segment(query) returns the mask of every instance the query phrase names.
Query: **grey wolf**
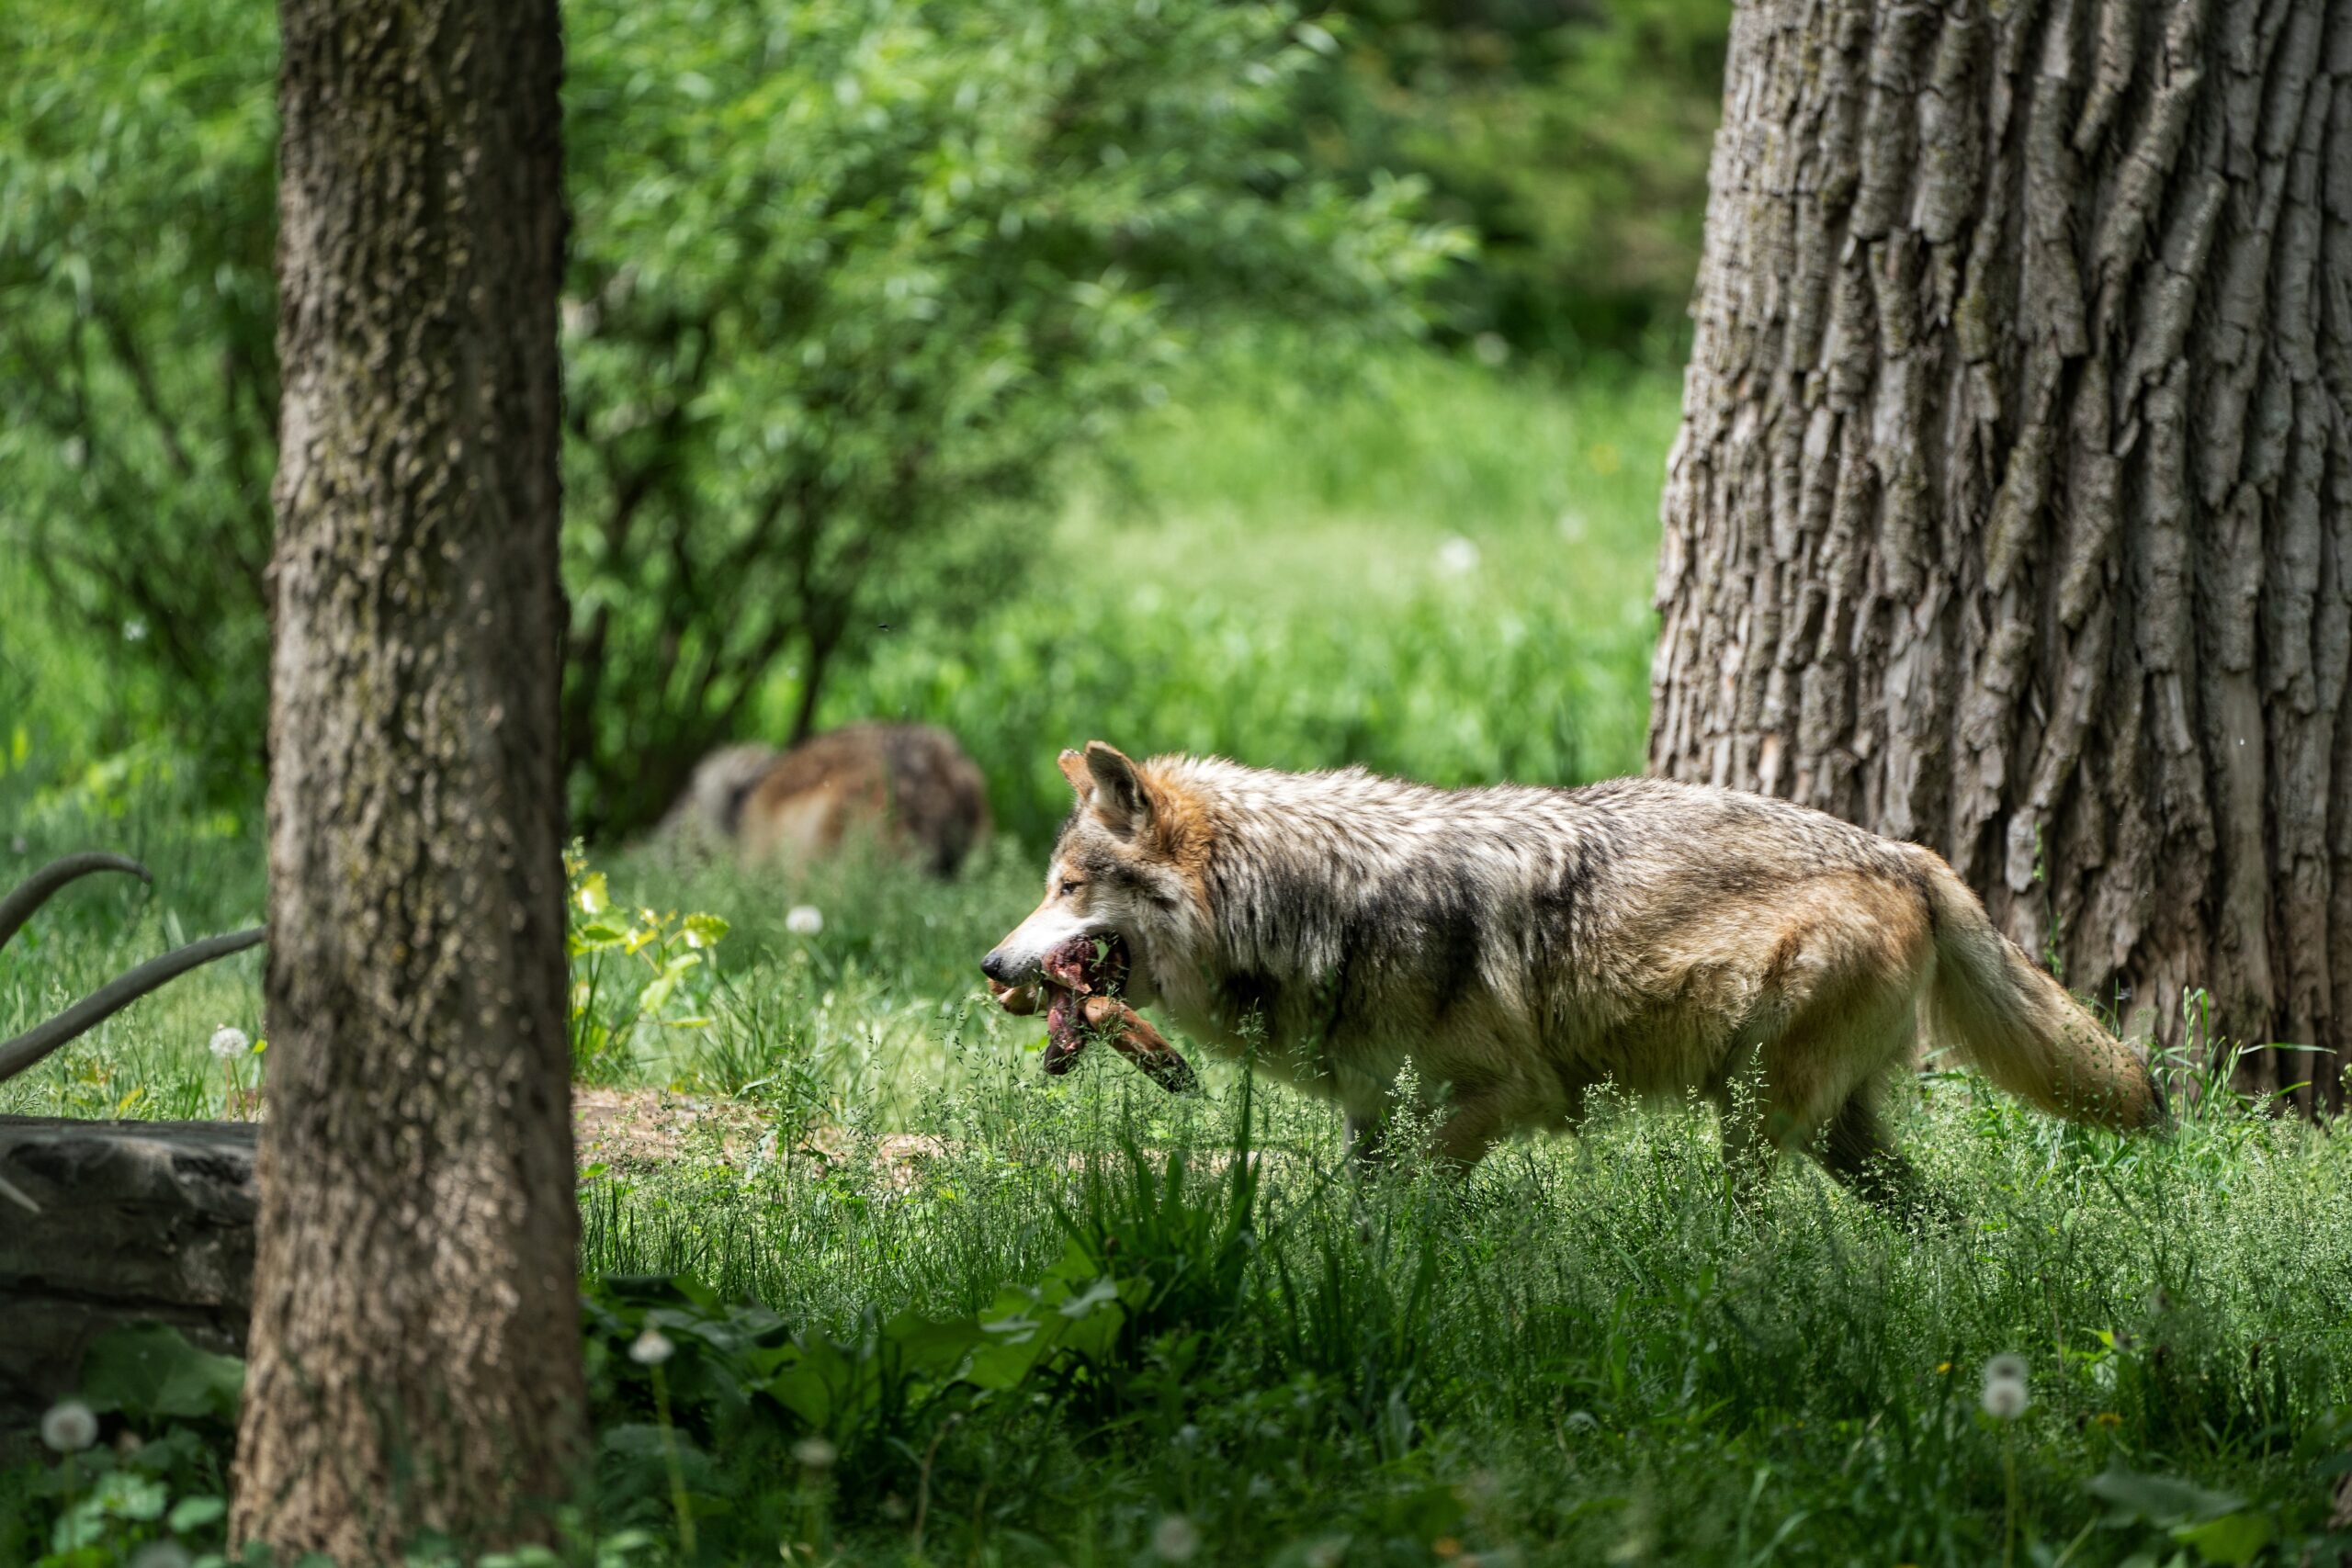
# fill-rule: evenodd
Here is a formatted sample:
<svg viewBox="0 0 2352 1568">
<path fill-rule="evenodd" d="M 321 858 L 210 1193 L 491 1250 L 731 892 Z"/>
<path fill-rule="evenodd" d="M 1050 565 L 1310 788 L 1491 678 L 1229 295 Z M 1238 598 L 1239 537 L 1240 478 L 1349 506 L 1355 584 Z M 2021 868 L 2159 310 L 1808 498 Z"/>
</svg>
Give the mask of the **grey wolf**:
<svg viewBox="0 0 2352 1568">
<path fill-rule="evenodd" d="M 859 723 L 820 734 L 783 753 L 759 745 L 732 745 L 706 756 L 657 832 L 664 840 L 683 846 L 731 849 L 748 865 L 831 857 L 854 838 L 867 838 L 944 877 L 952 877 L 988 834 L 990 825 L 984 778 L 953 736 L 938 727 L 914 724 Z"/>
<path fill-rule="evenodd" d="M 1059 757 L 1077 803 L 1053 850 L 1044 900 L 981 964 L 1000 1003 L 1031 1007 L 1041 958 L 1079 933 L 1124 937 L 1131 960 L 1125 1000 L 1161 1008 L 1193 1038 L 1339 1102 L 1354 1154 L 1377 1159 L 1393 1087 L 1408 1062 L 1435 1098 L 1437 1154 L 1464 1169 L 1514 1129 L 1574 1126 L 1604 1083 L 1645 1098 L 1705 1097 L 1724 1111 L 1725 1154 L 1738 1171 L 1758 1171 L 1776 1150 L 1804 1150 L 1865 1199 L 1900 1208 L 1921 1195 L 1890 1134 L 1883 1102 L 1926 1026 L 2004 1089 L 2049 1112 L 2124 1130 L 2160 1125 L 2163 1100 L 2141 1059 L 1992 925 L 1982 904 L 1939 856 L 1791 802 L 1712 787 L 1636 777 L 1569 789 L 1528 786 L 1442 789 L 1349 771 L 1293 774 L 1178 755 L 1138 762 L 1099 740 Z"/>
</svg>

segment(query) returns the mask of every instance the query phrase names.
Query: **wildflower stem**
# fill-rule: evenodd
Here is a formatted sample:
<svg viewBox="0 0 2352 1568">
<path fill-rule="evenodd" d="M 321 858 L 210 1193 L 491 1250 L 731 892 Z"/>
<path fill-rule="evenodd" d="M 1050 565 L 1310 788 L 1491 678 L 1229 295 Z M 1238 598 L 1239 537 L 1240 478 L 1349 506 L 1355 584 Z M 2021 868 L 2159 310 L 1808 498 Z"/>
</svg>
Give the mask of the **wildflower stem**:
<svg viewBox="0 0 2352 1568">
<path fill-rule="evenodd" d="M 2014 1450 L 2015 1446 L 2014 1427 L 2006 1427 L 2004 1435 L 2003 1452 L 2007 1502 L 2003 1568 L 2013 1568 L 2018 1523 L 2018 1495 Z"/>
<path fill-rule="evenodd" d="M 662 1431 L 673 1505 L 675 1513 L 682 1557 L 690 1561 L 695 1554 L 695 1535 L 666 1393 L 666 1385 L 662 1366 L 657 1360 L 649 1365 L 657 1409 L 657 1419 Z"/>
</svg>

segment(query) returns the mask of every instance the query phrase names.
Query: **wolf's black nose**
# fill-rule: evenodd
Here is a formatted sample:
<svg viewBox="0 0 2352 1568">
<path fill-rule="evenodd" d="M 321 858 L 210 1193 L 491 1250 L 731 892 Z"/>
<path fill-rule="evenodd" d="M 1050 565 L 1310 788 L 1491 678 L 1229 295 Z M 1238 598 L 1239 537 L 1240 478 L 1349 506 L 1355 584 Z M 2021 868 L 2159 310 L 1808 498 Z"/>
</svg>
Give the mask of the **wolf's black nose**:
<svg viewBox="0 0 2352 1568">
<path fill-rule="evenodd" d="M 990 979 L 1001 984 L 1011 984 L 1010 966 L 1001 950 L 995 950 L 987 954 L 983 959 L 980 966 L 984 975 Z"/>
</svg>

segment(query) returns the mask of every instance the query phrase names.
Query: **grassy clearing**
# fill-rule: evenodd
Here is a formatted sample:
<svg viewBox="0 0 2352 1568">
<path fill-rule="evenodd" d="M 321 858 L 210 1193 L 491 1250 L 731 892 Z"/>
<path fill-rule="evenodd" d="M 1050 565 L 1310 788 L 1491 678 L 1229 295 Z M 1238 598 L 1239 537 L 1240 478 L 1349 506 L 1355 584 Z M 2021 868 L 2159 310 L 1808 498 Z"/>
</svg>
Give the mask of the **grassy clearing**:
<svg viewBox="0 0 2352 1568">
<path fill-rule="evenodd" d="M 1279 397 L 1190 395 L 1132 439 L 1041 543 L 1035 592 L 958 633 L 917 629 L 835 698 L 838 714 L 900 711 L 955 721 L 991 771 L 1009 835 L 956 887 L 854 865 L 788 882 L 602 853 L 606 925 L 710 910 L 733 927 L 649 1003 L 653 962 L 584 953 L 574 1050 L 583 1085 L 669 1103 L 662 1151 L 614 1143 L 582 1177 L 599 1453 L 574 1562 L 1947 1563 L 2290 1560 L 2321 1523 L 2325 1458 L 2352 1443 L 2352 1162 L 2340 1139 L 2211 1107 L 2168 1143 L 2125 1142 L 2036 1119 L 1963 1077 L 1928 1080 L 1905 1115 L 1906 1143 L 1971 1221 L 1955 1233 L 1906 1236 L 1796 1167 L 1749 1213 L 1725 1204 L 1707 1114 L 1619 1108 L 1577 1136 L 1511 1144 L 1459 1190 L 1408 1168 L 1361 1194 L 1339 1174 L 1336 1116 L 1224 1064 L 1201 1100 L 1170 1100 L 1102 1054 L 1064 1080 L 1036 1071 L 1043 1026 L 985 1007 L 972 964 L 1036 896 L 1038 834 L 1066 799 L 1051 751 L 1090 735 L 1305 766 L 1358 758 L 1436 779 L 1590 777 L 1637 763 L 1656 479 L 1673 396 L 1662 382 L 1565 390 L 1423 361 L 1333 372 Z M 258 919 L 263 889 L 252 823 L 172 798 L 169 766 L 41 773 L 38 750 L 0 785 L 25 846 L 0 845 L 0 874 L 94 842 L 145 855 L 158 885 L 78 886 L 0 958 L 0 1034 L 173 942 Z M 230 1089 L 204 1043 L 224 1022 L 259 1033 L 257 958 L 186 980 L 0 1092 L 0 1113 L 216 1115 Z M 0 1562 L 36 1559 L 70 1499 L 24 1471 L 0 1479 Z M 173 1495 L 204 1493 L 223 1430 L 184 1416 L 185 1445 L 152 1445 Z M 1996 1353 L 2026 1358 L 2031 1403 L 2014 1423 L 1979 1409 L 1982 1367 Z M 127 1513 L 95 1518 L 96 1562 L 115 1562 L 160 1526 Z M 98 700 L 102 671 L 23 663 L 58 702 Z M 660 1391 L 625 1348 L 650 1324 L 677 1347 Z M 823 911 L 814 936 L 786 927 L 799 902 Z M 1440 552 L 1458 534 L 1478 553 L 1457 571 Z"/>
<path fill-rule="evenodd" d="M 1216 1065 L 1202 1100 L 1171 1100 L 1102 1054 L 1063 1080 L 1036 1071 L 1042 1028 L 982 1005 L 969 963 L 1030 897 L 1034 871 L 1007 853 L 954 891 L 868 867 L 788 886 L 623 861 L 606 872 L 613 908 L 720 908 L 736 923 L 705 964 L 583 1076 L 661 1090 L 684 1134 L 657 1157 L 609 1151 L 583 1175 L 584 1274 L 595 1280 L 590 1332 L 603 1447 L 580 1541 L 640 1540 L 632 1561 L 810 1561 L 1058 1562 L 1169 1560 L 1171 1543 L 1207 1562 L 2028 1562 L 2121 1563 L 2139 1551 L 2303 1539 L 2320 1524 L 2324 1461 L 2352 1437 L 2352 1230 L 2341 1223 L 2352 1165 L 2340 1138 L 2215 1109 L 2167 1143 L 2127 1142 L 2038 1119 L 1964 1077 L 1929 1080 L 1905 1115 L 1905 1140 L 1971 1221 L 1962 1233 L 1909 1237 L 1797 1166 L 1748 1213 L 1725 1203 L 1710 1115 L 1671 1108 L 1612 1110 L 1577 1137 L 1523 1140 L 1497 1152 L 1464 1191 L 1408 1170 L 1360 1196 L 1340 1173 L 1333 1112 Z M 222 1097 L 200 1043 L 251 982 L 229 976 L 13 1087 L 6 1109 L 100 1112 L 133 1084 L 133 1113 L 187 1113 Z M 161 898 L 125 919 L 94 905 L 35 954 L 44 996 L 120 962 L 172 919 Z M 1064 1331 L 1071 1343 L 989 1382 L 954 1365 L 1025 1321 Z M 1979 1411 L 1981 1369 L 2004 1352 L 2027 1359 L 2032 1403 L 2013 1425 Z M 625 1348 L 650 1323 L 680 1348 L 660 1396 Z M 684 1554 L 660 1422 L 679 1439 L 697 1552 Z M 599 1018 L 635 1018 L 643 964 L 599 986 Z M 785 929 L 786 904 L 804 898 L 825 911 L 816 936 Z M 1056 1314 L 1111 1280 L 1093 1329 Z M 1043 1307 L 1005 1289 L 1041 1282 Z"/>
<path fill-rule="evenodd" d="M 1219 751 L 1268 766 L 1317 767 L 1351 761 L 1437 783 L 1577 781 L 1639 770 L 1645 736 L 1658 485 L 1677 405 L 1673 380 L 1655 374 L 1561 386 L 1537 376 L 1508 378 L 1434 356 L 1349 355 L 1320 364 L 1293 344 L 1266 351 L 1275 368 L 1210 370 L 1079 479 L 1060 522 L 1041 534 L 1028 591 L 967 629 L 911 628 L 827 699 L 833 719 L 879 714 L 937 718 L 962 735 L 989 777 L 999 818 L 1033 841 L 1048 833 L 1068 805 L 1052 757 L 1059 747 L 1100 736 L 1133 751 Z M 796 694 L 788 678 L 774 692 L 767 724 L 782 725 Z"/>
</svg>

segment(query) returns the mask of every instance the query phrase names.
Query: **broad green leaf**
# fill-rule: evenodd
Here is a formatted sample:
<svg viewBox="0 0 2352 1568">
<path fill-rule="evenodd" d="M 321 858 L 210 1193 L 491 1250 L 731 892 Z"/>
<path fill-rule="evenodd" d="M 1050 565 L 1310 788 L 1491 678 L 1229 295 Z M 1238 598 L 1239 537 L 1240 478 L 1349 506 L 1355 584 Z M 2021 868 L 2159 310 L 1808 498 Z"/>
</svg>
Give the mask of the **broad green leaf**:
<svg viewBox="0 0 2352 1568">
<path fill-rule="evenodd" d="M 93 1341 L 85 1357 L 81 1395 L 95 1410 L 120 1412 L 135 1421 L 164 1417 L 209 1417 L 231 1424 L 235 1420 L 245 1365 L 237 1358 L 207 1352 L 190 1344 L 176 1329 L 159 1325 L 111 1329 Z"/>
</svg>

